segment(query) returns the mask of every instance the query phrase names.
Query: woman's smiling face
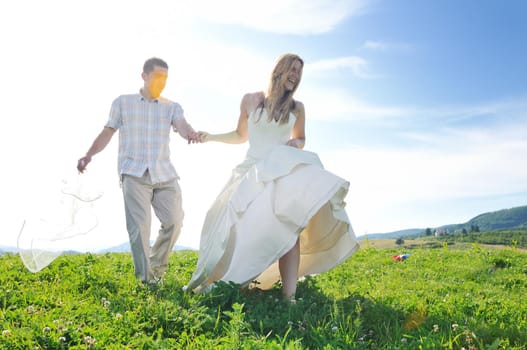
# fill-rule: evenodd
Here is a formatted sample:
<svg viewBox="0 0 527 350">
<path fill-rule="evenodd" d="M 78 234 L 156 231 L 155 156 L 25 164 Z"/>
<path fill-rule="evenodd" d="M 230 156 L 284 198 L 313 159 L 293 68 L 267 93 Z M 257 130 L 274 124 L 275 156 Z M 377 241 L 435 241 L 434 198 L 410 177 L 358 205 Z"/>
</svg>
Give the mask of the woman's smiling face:
<svg viewBox="0 0 527 350">
<path fill-rule="evenodd" d="M 282 75 L 283 83 L 285 87 L 288 91 L 294 90 L 301 78 L 303 65 L 302 65 L 301 61 L 297 60 L 295 60 L 291 66 L 289 70 Z"/>
</svg>

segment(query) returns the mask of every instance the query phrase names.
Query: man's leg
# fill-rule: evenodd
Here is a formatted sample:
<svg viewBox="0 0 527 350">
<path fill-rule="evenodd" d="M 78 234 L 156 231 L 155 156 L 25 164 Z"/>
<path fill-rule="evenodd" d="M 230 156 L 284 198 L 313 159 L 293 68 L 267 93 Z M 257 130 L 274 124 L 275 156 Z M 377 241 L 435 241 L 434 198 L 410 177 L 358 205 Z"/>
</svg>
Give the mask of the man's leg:
<svg viewBox="0 0 527 350">
<path fill-rule="evenodd" d="M 144 282 L 149 282 L 153 277 L 148 258 L 150 250 L 151 210 L 150 206 L 152 194 L 152 188 L 148 174 L 140 178 L 126 175 L 123 176 L 122 185 L 125 206 L 126 224 L 130 242 L 135 271 L 135 275 Z"/>
<path fill-rule="evenodd" d="M 154 189 L 152 204 L 155 213 L 161 223 L 161 227 L 157 238 L 151 250 L 150 261 L 155 278 L 160 278 L 167 268 L 169 257 L 174 245 L 178 238 L 181 230 L 184 213 L 182 207 L 182 200 L 181 189 L 176 179 L 167 183 L 156 185 Z"/>
</svg>

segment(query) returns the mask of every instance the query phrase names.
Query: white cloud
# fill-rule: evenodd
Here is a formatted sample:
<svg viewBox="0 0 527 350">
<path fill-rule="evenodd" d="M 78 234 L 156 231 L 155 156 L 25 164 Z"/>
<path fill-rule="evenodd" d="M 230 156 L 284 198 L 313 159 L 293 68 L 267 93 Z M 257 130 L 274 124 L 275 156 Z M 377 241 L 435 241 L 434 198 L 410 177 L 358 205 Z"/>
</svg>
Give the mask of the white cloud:
<svg viewBox="0 0 527 350">
<path fill-rule="evenodd" d="M 318 0 L 270 0 L 260 3 L 256 7 L 253 2 L 241 0 L 226 0 L 224 1 L 195 1 L 188 5 L 194 14 L 206 20 L 218 23 L 233 24 L 261 31 L 285 34 L 316 34 L 330 31 L 347 17 L 360 14 L 367 7 L 368 0 L 336 0 L 332 1 Z"/>
<path fill-rule="evenodd" d="M 364 49 L 375 51 L 405 51 L 412 50 L 413 46 L 409 44 L 405 43 L 398 43 L 381 41 L 369 40 L 362 45 L 363 50 Z"/>
<path fill-rule="evenodd" d="M 369 74 L 367 70 L 368 66 L 368 62 L 364 58 L 356 56 L 350 56 L 346 57 L 341 57 L 330 59 L 325 59 L 306 64 L 304 68 L 304 72 L 308 77 L 312 74 L 316 75 L 318 74 L 331 72 L 332 71 L 351 70 L 354 76 L 365 79 L 373 78 L 373 75 Z"/>
<path fill-rule="evenodd" d="M 371 105 L 358 100 L 351 92 L 321 88 L 308 85 L 304 91 L 308 119 L 318 119 L 328 121 L 348 121 L 350 126 L 373 125 L 376 135 L 371 135 L 372 141 L 359 145 L 355 139 L 337 143 L 345 148 L 338 150 L 327 148 L 320 152 L 321 158 L 327 168 L 351 182 L 348 204 L 358 233 L 373 232 L 384 232 L 413 227 L 425 227 L 466 221 L 481 212 L 502 209 L 501 204 L 514 202 L 524 206 L 527 202 L 527 162 L 527 127 L 526 100 L 524 96 L 470 105 L 443 107 L 396 107 Z M 344 129 L 331 135 L 340 140 L 346 137 L 348 132 Z M 454 202 L 456 206 L 449 207 L 444 204 Z M 470 203 L 460 210 L 460 203 Z M 506 200 L 500 200 L 504 196 L 513 196 Z"/>
<path fill-rule="evenodd" d="M 493 210 L 502 209 L 499 198 L 505 195 L 516 196 L 518 205 L 525 205 L 527 201 L 527 166 L 524 161 L 527 157 L 527 140 L 507 140 L 507 134 L 489 135 L 485 138 L 471 140 L 468 144 L 464 144 L 454 137 L 445 137 L 443 141 L 445 145 L 452 142 L 459 147 L 443 149 L 425 150 L 418 147 L 405 149 L 389 147 L 377 148 L 364 146 L 352 147 L 338 151 L 329 151 L 319 154 L 326 168 L 338 175 L 350 181 L 350 192 L 347 200 L 355 228 L 360 235 L 369 232 L 384 232 L 413 227 L 427 227 L 467 221 L 471 215 L 481 214 L 481 210 Z M 468 202 L 467 208 L 460 209 L 459 203 Z M 443 204 L 457 202 L 456 206 L 448 207 Z M 497 207 L 492 207 L 492 203 L 496 203 Z"/>
<path fill-rule="evenodd" d="M 333 120 L 338 121 L 348 121 L 371 120 L 381 121 L 387 123 L 394 118 L 406 116 L 410 112 L 414 113 L 410 108 L 404 107 L 375 105 L 366 103 L 354 96 L 352 92 L 342 89 L 314 84 L 303 78 L 300 92 L 298 98 L 306 104 L 307 111 L 310 119 L 329 121 Z"/>
</svg>

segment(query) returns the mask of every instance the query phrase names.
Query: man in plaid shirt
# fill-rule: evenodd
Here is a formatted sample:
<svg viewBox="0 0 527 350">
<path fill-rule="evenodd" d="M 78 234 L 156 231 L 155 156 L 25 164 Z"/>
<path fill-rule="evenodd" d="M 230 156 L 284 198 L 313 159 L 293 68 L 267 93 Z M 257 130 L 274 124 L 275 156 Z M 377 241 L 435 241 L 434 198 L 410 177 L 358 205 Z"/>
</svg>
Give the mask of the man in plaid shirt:
<svg viewBox="0 0 527 350">
<path fill-rule="evenodd" d="M 183 110 L 179 104 L 159 96 L 165 86 L 168 73 L 168 64 L 159 58 L 151 58 L 144 63 L 142 75 L 144 85 L 137 94 L 121 95 L 113 101 L 108 121 L 84 157 L 80 158 L 77 165 L 78 171 L 82 173 L 95 155 L 106 147 L 117 130 L 119 130 L 119 144 L 118 167 L 124 199 L 127 231 L 128 231 L 136 276 L 144 283 L 158 283 L 167 268 L 169 255 L 180 233 L 183 217 L 181 192 L 176 171 L 170 160 L 169 140 L 172 128 L 190 143 L 199 142 L 199 135 L 185 120 Z M 153 246 L 150 248 L 151 206 L 161 223 L 159 234 Z"/>
</svg>

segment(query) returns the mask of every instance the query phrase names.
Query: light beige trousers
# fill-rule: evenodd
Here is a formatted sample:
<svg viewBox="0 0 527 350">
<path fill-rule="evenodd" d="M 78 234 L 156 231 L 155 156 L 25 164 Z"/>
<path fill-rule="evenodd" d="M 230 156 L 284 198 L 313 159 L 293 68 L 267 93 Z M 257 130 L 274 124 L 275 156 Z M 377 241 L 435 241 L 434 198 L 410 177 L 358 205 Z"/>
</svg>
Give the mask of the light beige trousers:
<svg viewBox="0 0 527 350">
<path fill-rule="evenodd" d="M 134 265 L 135 275 L 145 283 L 161 277 L 167 268 L 169 256 L 180 233 L 184 215 L 182 207 L 181 189 L 176 179 L 164 183 L 152 184 L 148 171 L 141 177 L 122 175 L 122 186 L 125 208 L 126 223 Z M 151 248 L 150 246 L 151 220 L 152 208 L 161 225 L 158 236 Z"/>
</svg>

